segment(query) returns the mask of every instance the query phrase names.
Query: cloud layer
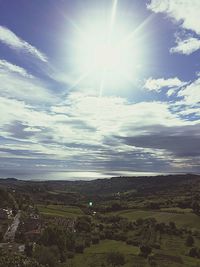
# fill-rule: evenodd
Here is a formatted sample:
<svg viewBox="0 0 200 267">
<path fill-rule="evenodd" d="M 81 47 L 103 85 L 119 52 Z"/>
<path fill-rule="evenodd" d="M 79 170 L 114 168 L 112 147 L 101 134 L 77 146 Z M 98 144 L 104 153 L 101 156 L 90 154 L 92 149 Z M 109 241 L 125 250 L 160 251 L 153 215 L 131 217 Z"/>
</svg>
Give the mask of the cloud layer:
<svg viewBox="0 0 200 267">
<path fill-rule="evenodd" d="M 6 54 L 0 57 L 0 169 L 2 174 L 11 173 L 46 173 L 55 171 L 78 170 L 121 171 L 174 172 L 178 171 L 195 172 L 200 172 L 200 78 L 198 74 L 200 70 L 197 62 L 196 73 L 191 74 L 191 79 L 186 75 L 187 69 L 183 63 L 182 57 L 190 58 L 194 52 L 200 50 L 200 23 L 197 24 L 200 1 L 162 0 L 148 1 L 148 9 L 155 13 L 161 13 L 171 18 L 176 27 L 171 36 L 175 46 L 165 48 L 171 60 L 178 52 L 182 61 L 178 62 L 176 58 L 173 62 L 176 68 L 170 70 L 166 63 L 165 72 L 156 68 L 159 59 L 153 58 L 148 74 L 139 77 L 131 77 L 131 80 L 138 80 L 122 91 L 110 91 L 107 87 L 100 98 L 98 88 L 81 87 L 78 81 L 75 87 L 69 86 L 75 80 L 79 81 L 66 68 L 66 73 L 60 73 L 49 57 L 6 27 L 0 26 L 0 44 L 17 52 L 14 57 Z M 42 62 L 42 68 L 38 69 Z M 48 73 L 44 73 L 47 68 Z"/>
</svg>

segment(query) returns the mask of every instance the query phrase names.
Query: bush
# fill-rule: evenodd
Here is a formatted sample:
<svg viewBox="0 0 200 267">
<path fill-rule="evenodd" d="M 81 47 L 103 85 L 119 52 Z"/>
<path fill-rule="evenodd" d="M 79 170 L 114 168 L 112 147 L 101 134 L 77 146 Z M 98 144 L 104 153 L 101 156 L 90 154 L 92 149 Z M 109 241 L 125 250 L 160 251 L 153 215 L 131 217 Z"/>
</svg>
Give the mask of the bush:
<svg viewBox="0 0 200 267">
<path fill-rule="evenodd" d="M 142 218 L 138 218 L 136 221 L 136 225 L 139 226 L 143 225 L 144 221 Z"/>
<path fill-rule="evenodd" d="M 85 248 L 83 243 L 82 242 L 78 242 L 77 244 L 76 242 L 75 248 L 75 252 L 78 253 L 83 253 L 84 249 Z"/>
<path fill-rule="evenodd" d="M 86 237 L 85 240 L 85 245 L 86 247 L 90 247 L 91 243 L 91 238 L 90 237 Z"/>
<path fill-rule="evenodd" d="M 176 228 L 176 224 L 173 222 L 169 222 L 169 227 L 173 230 L 177 229 Z"/>
<path fill-rule="evenodd" d="M 155 243 L 151 246 L 156 249 L 160 249 L 160 244 L 159 243 Z"/>
<path fill-rule="evenodd" d="M 190 257 L 199 258 L 200 258 L 200 252 L 199 248 L 194 247 L 190 249 L 188 254 L 189 254 Z"/>
<path fill-rule="evenodd" d="M 140 245 L 140 255 L 145 257 L 149 257 L 147 256 L 152 252 L 152 248 L 150 246 L 146 245 L 142 245 L 141 247 Z"/>
<path fill-rule="evenodd" d="M 0 232 L 0 242 L 4 241 L 3 240 L 3 234 L 4 233 Z"/>
<path fill-rule="evenodd" d="M 66 256 L 69 260 L 70 259 L 74 258 L 74 253 L 70 251 L 68 251 L 66 252 Z"/>
<path fill-rule="evenodd" d="M 100 239 L 103 240 L 105 239 L 105 234 L 106 233 L 102 232 L 100 234 Z"/>
<path fill-rule="evenodd" d="M 0 255 L 0 267 L 14 267 L 18 266 L 23 267 L 45 267 L 45 266 L 40 264 L 33 259 L 27 258 L 23 256 L 17 255 L 10 255 L 4 254 L 6 255 Z"/>
<path fill-rule="evenodd" d="M 94 244 L 98 244 L 100 240 L 99 237 L 100 236 L 93 236 L 92 239 L 92 243 Z"/>
<path fill-rule="evenodd" d="M 114 267 L 120 266 L 125 264 L 125 258 L 123 254 L 119 252 L 111 252 L 107 254 L 107 263 Z"/>
<path fill-rule="evenodd" d="M 80 216 L 82 217 L 78 217 L 78 219 L 77 219 L 75 227 L 78 232 L 85 232 L 87 233 L 91 231 L 91 221 L 90 217 L 86 216 Z"/>
<path fill-rule="evenodd" d="M 192 236 L 190 235 L 189 234 L 186 240 L 186 245 L 190 247 L 193 246 L 194 242 L 194 240 Z"/>
<path fill-rule="evenodd" d="M 126 244 L 135 246 L 139 246 L 139 241 L 132 238 L 129 238 L 126 240 Z"/>
<path fill-rule="evenodd" d="M 49 267 L 57 267 L 59 251 L 55 252 L 55 250 L 44 246 L 41 246 L 37 245 L 33 254 L 33 257 L 41 264 L 45 266 L 47 265 Z M 57 257 L 56 255 L 57 253 Z"/>
</svg>

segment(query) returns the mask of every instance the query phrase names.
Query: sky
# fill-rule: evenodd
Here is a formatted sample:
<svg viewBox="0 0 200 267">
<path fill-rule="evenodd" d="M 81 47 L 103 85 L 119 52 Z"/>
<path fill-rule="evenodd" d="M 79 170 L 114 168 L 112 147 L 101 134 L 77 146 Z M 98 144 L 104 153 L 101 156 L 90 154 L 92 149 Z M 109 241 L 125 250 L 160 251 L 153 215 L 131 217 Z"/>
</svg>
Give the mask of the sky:
<svg viewBox="0 0 200 267">
<path fill-rule="evenodd" d="M 69 178 L 72 173 L 78 173 L 77 178 L 90 176 L 96 178 L 96 173 L 100 173 L 102 177 L 118 173 L 122 175 L 128 172 L 155 173 L 182 173 L 189 172 L 200 173 L 200 9 L 200 0 L 194 0 L 71 0 L 15 0 L 0 0 L 0 177 L 53 178 L 60 177 Z"/>
</svg>

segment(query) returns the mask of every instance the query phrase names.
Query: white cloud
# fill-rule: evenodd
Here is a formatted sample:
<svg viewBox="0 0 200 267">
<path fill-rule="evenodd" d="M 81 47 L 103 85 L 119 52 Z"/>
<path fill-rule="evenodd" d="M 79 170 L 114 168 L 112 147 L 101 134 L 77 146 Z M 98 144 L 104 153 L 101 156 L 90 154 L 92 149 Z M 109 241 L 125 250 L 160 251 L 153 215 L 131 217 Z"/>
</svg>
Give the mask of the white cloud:
<svg viewBox="0 0 200 267">
<path fill-rule="evenodd" d="M 170 53 L 177 53 L 184 54 L 188 55 L 200 49 L 200 38 L 192 36 L 188 37 L 188 30 L 192 31 L 198 35 L 200 35 L 200 23 L 198 23 L 199 19 L 200 1 L 198 0 L 151 0 L 147 7 L 151 10 L 156 13 L 164 13 L 173 19 L 174 22 L 178 23 L 178 24 L 184 32 L 184 38 L 176 38 L 176 46 L 170 49 Z"/>
<path fill-rule="evenodd" d="M 196 51 L 200 49 L 200 40 L 196 38 L 190 37 L 192 38 L 190 38 L 183 40 L 178 39 L 176 40 L 177 46 L 170 49 L 170 52 L 173 53 L 177 53 L 189 55 Z"/>
<path fill-rule="evenodd" d="M 6 96 L 11 98 L 15 98 L 19 100 L 24 100 L 30 103 L 31 102 L 39 102 L 37 103 L 45 102 L 43 103 L 49 102 L 56 101 L 55 93 L 54 96 L 47 88 L 45 84 L 35 77 L 31 75 L 24 69 L 18 66 L 11 64 L 11 63 L 4 60 L 0 60 L 0 96 Z"/>
<path fill-rule="evenodd" d="M 200 78 L 197 79 L 197 80 L 193 82 L 185 88 L 180 91 L 179 90 L 178 96 L 183 97 L 184 99 L 184 103 L 186 104 L 193 105 L 200 104 Z"/>
<path fill-rule="evenodd" d="M 4 97 L 0 97 L 0 108 L 1 112 L 0 123 L 0 129 L 2 138 L 7 138 L 5 144 L 1 147 L 4 158 L 17 158 L 23 160 L 38 160 L 41 165 L 41 160 L 49 160 L 69 162 L 70 166 L 76 166 L 76 168 L 86 166 L 98 167 L 98 163 L 103 164 L 110 161 L 130 161 L 130 157 L 134 157 L 135 160 L 147 160 L 149 156 L 152 159 L 162 160 L 162 153 L 164 159 L 168 161 L 166 154 L 162 149 L 150 149 L 146 152 L 142 145 L 136 148 L 123 142 L 123 138 L 144 135 L 148 136 L 160 129 L 167 129 L 172 131 L 178 127 L 188 127 L 196 124 L 197 122 L 192 122 L 182 119 L 172 112 L 169 104 L 160 102 L 143 102 L 135 104 L 129 103 L 126 99 L 119 97 L 100 97 L 73 92 L 59 105 L 55 105 L 48 111 L 40 107 L 40 110 L 32 105 L 28 105 L 21 101 Z M 117 136 L 121 138 L 113 138 Z"/>
<path fill-rule="evenodd" d="M 126 101 L 126 99 L 118 97 L 104 97 L 88 96 L 84 94 L 76 93 L 72 93 L 68 98 L 65 103 L 62 104 L 62 106 L 53 107 L 53 111 L 62 114 L 68 115 L 73 118 L 85 122 L 90 126 L 96 129 L 96 134 L 99 136 L 106 136 L 118 134 L 124 134 L 130 131 L 136 134 L 136 130 L 133 130 L 139 126 L 144 127 L 152 125 L 160 125 L 158 124 L 169 126 L 184 124 L 185 122 L 180 120 L 177 116 L 171 113 L 168 103 L 156 102 L 143 102 L 135 104 L 131 104 Z"/>
<path fill-rule="evenodd" d="M 165 13 L 176 21 L 180 23 L 181 27 L 185 29 L 194 31 L 198 34 L 200 34 L 200 23 L 198 23 L 199 19 L 200 1 L 198 0 L 151 0 L 147 7 L 156 13 Z"/>
<path fill-rule="evenodd" d="M 18 37 L 17 35 L 7 28 L 6 27 L 0 26 L 0 42 L 1 42 L 13 49 L 16 50 L 24 52 L 30 54 L 35 57 L 39 59 L 44 62 L 47 62 L 47 57 L 41 52 L 36 48 L 27 42 Z"/>
<path fill-rule="evenodd" d="M 186 85 L 187 83 L 182 81 L 176 77 L 172 78 L 166 79 L 163 78 L 157 79 L 150 78 L 147 80 L 146 81 L 144 87 L 145 88 L 151 91 L 155 91 L 159 92 L 160 91 L 164 88 L 170 89 L 170 93 L 167 95 L 171 95 L 174 91 L 175 90 Z"/>
<path fill-rule="evenodd" d="M 186 116 L 191 115 L 200 116 L 200 108 L 188 108 L 188 105 L 187 108 L 179 112 L 180 115 L 182 115 Z"/>
</svg>

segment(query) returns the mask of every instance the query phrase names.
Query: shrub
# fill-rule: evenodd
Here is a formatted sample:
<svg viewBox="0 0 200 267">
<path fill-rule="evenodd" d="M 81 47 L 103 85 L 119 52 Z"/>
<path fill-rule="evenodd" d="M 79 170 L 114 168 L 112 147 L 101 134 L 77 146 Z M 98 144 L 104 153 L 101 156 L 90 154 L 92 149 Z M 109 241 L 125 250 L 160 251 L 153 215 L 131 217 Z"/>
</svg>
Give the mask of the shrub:
<svg viewBox="0 0 200 267">
<path fill-rule="evenodd" d="M 111 252 L 107 254 L 107 263 L 114 267 L 120 266 L 125 264 L 125 258 L 123 254 L 119 252 Z"/>
<path fill-rule="evenodd" d="M 37 245 L 33 254 L 33 257 L 41 264 L 45 266 L 48 265 L 46 266 L 52 267 L 56 267 L 58 262 L 58 256 L 57 254 L 57 258 L 53 250 L 50 248 L 43 246 L 41 246 Z"/>
<path fill-rule="evenodd" d="M 190 247 L 193 246 L 194 242 L 194 240 L 192 236 L 190 235 L 189 234 L 186 240 L 186 245 Z"/>
<path fill-rule="evenodd" d="M 188 254 L 189 254 L 190 257 L 199 258 L 200 258 L 200 252 L 199 248 L 194 247 L 190 249 Z"/>
<path fill-rule="evenodd" d="M 82 242 L 78 242 L 77 244 L 76 242 L 75 248 L 75 252 L 78 253 L 83 253 L 84 249 L 84 244 Z"/>
<path fill-rule="evenodd" d="M 145 257 L 149 257 L 147 256 L 152 252 L 152 248 L 150 246 L 146 245 L 141 245 L 140 248 L 140 255 Z"/>
<path fill-rule="evenodd" d="M 99 237 L 100 236 L 93 236 L 92 239 L 92 243 L 94 244 L 98 244 L 100 240 Z"/>
</svg>

